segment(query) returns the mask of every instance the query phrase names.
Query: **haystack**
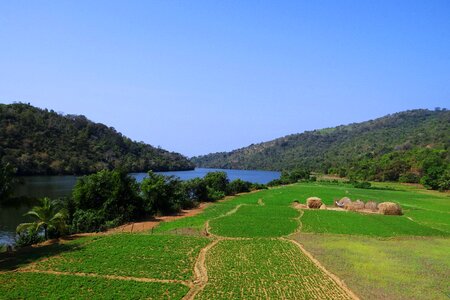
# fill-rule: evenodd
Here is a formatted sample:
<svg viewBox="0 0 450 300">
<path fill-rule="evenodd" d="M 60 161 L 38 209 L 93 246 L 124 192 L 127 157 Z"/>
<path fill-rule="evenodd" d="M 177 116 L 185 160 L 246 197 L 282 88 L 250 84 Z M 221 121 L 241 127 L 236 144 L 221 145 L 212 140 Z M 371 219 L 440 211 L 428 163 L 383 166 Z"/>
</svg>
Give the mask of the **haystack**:
<svg viewBox="0 0 450 300">
<path fill-rule="evenodd" d="M 374 201 L 369 201 L 366 203 L 365 204 L 364 208 L 367 209 L 368 209 L 372 211 L 377 211 L 378 209 L 378 203 Z"/>
<path fill-rule="evenodd" d="M 306 200 L 306 205 L 307 203 L 308 208 L 312 208 L 316 209 L 320 208 L 323 203 L 322 202 L 320 198 L 316 197 L 311 197 Z"/>
<path fill-rule="evenodd" d="M 325 210 L 327 209 L 326 205 L 324 204 L 323 203 L 320 207 L 320 209 Z"/>
<path fill-rule="evenodd" d="M 353 202 L 350 202 L 352 201 L 346 203 L 344 206 L 344 209 L 352 211 L 355 211 L 364 209 L 364 204 L 361 200 L 357 200 Z"/>
<path fill-rule="evenodd" d="M 352 202 L 350 198 L 346 197 L 343 197 L 343 198 L 336 202 L 334 203 L 339 207 L 345 207 L 345 205 Z"/>
<path fill-rule="evenodd" d="M 401 207 L 397 204 L 392 202 L 383 202 L 378 205 L 379 212 L 382 214 L 387 215 L 403 215 Z"/>
</svg>

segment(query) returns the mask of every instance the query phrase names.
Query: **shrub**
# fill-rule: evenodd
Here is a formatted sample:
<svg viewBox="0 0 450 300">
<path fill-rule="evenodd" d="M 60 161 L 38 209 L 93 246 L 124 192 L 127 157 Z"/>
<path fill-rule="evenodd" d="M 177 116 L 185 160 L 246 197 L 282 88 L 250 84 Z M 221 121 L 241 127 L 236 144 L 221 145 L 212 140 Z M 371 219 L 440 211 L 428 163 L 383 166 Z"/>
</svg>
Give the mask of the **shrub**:
<svg viewBox="0 0 450 300">
<path fill-rule="evenodd" d="M 369 182 L 359 182 L 357 181 L 352 183 L 353 187 L 358 188 L 365 189 L 369 189 L 371 187 L 371 183 Z"/>
<path fill-rule="evenodd" d="M 99 211 L 91 209 L 87 210 L 83 210 L 79 209 L 73 214 L 72 225 L 72 232 L 93 232 L 102 231 L 106 229 L 105 220 L 104 216 Z"/>
<path fill-rule="evenodd" d="M 240 179 L 236 179 L 236 180 L 231 181 L 228 186 L 228 194 L 232 195 L 240 193 L 249 192 L 252 187 L 252 183 L 245 181 L 244 181 Z"/>
<path fill-rule="evenodd" d="M 143 206 L 143 202 L 138 193 L 139 187 L 135 179 L 120 170 L 114 170 L 112 171 L 104 170 L 95 174 L 81 177 L 77 182 L 73 191 L 73 202 L 70 203 L 74 220 L 77 210 L 85 211 L 85 213 L 80 212 L 77 216 L 76 226 L 74 228 L 92 228 L 91 226 L 97 226 L 96 231 L 101 230 L 107 221 L 119 220 L 123 222 L 129 221 L 143 216 L 144 212 Z M 80 218 L 86 218 L 93 222 L 88 222 L 88 225 L 78 224 Z M 94 213 L 96 217 L 91 216 Z"/>
<path fill-rule="evenodd" d="M 17 235 L 15 243 L 17 247 L 24 247 L 39 243 L 44 241 L 44 236 L 40 235 L 38 231 L 32 228 L 27 229 L 21 232 Z"/>
<path fill-rule="evenodd" d="M 228 188 L 229 180 L 226 173 L 224 172 L 210 172 L 206 174 L 206 175 L 203 179 L 207 187 L 211 190 L 213 190 L 220 193 L 226 194 Z"/>
<path fill-rule="evenodd" d="M 153 214 L 171 214 L 180 211 L 183 207 L 183 202 L 192 201 L 188 198 L 181 180 L 173 176 L 166 176 L 153 173 L 151 170 L 141 184 L 141 194 L 143 198 L 146 212 Z"/>
<path fill-rule="evenodd" d="M 419 175 L 416 174 L 411 172 L 409 172 L 402 174 L 399 178 L 399 182 L 404 183 L 418 183 L 420 182 L 420 178 Z"/>
</svg>

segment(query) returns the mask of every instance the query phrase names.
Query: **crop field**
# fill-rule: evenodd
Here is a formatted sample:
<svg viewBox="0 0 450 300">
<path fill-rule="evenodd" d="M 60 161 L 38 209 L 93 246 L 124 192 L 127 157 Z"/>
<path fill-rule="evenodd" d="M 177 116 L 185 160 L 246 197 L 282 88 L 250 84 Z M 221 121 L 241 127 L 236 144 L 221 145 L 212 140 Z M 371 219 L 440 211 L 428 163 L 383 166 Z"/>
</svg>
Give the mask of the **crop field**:
<svg viewBox="0 0 450 300">
<path fill-rule="evenodd" d="M 411 220 L 404 216 L 388 216 L 373 214 L 362 214 L 355 212 L 350 212 L 309 210 L 305 210 L 301 220 L 303 224 L 302 231 L 316 233 L 329 233 L 357 235 L 363 235 L 385 237 L 405 235 L 416 236 L 449 236 L 450 234 L 418 223 Z"/>
<path fill-rule="evenodd" d="M 318 259 L 324 264 L 326 268 L 340 277 L 363 299 L 448 299 L 450 292 L 449 280 L 450 276 L 450 239 L 431 237 L 422 238 L 406 237 L 391 239 L 381 239 L 359 236 L 299 234 L 295 237 Z"/>
<path fill-rule="evenodd" d="M 347 184 L 302 183 L 243 195 L 211 204 L 200 214 L 160 224 L 150 232 L 138 234 L 113 234 L 85 237 L 19 252 L 13 256 L 0 253 L 0 298 L 11 299 L 30 298 L 43 299 L 62 298 L 82 298 L 136 299 L 140 298 L 161 299 L 245 299 L 249 298 L 298 299 L 349 299 L 351 295 L 341 281 L 330 275 L 330 271 L 346 282 L 348 288 L 364 299 L 443 299 L 450 293 L 449 278 L 450 195 L 397 185 L 391 185 L 377 189 L 356 189 Z M 318 195 L 328 205 L 345 196 L 354 199 L 397 202 L 403 207 L 404 216 L 388 216 L 326 210 L 304 210 L 300 212 L 292 207 L 294 199 L 305 204 L 305 198 Z M 296 239 L 309 253 L 305 252 L 290 239 Z"/>
<path fill-rule="evenodd" d="M 179 299 L 183 297 L 190 288 L 182 284 L 168 283 L 136 282 L 137 281 L 116 280 L 88 277 L 83 277 L 68 275 L 56 275 L 37 273 L 8 273 L 4 274 L 0 274 L 0 298 L 3 299 Z"/>
<path fill-rule="evenodd" d="M 199 295 L 199 299 L 265 299 L 269 298 L 276 299 L 349 299 L 346 293 L 321 271 L 290 241 L 269 239 L 253 239 L 251 240 L 223 240 L 208 253 L 206 264 L 209 276 L 209 280 L 203 292 Z"/>
<path fill-rule="evenodd" d="M 293 232 L 297 228 L 299 223 L 295 218 L 299 217 L 299 212 L 289 207 L 279 206 L 242 206 L 234 213 L 224 217 L 215 219 L 210 222 L 211 232 L 217 235 L 229 237 L 276 237 L 286 235 Z"/>
<path fill-rule="evenodd" d="M 35 264 L 35 269 L 75 273 L 79 272 L 106 275 L 128 276 L 163 279 L 186 280 L 192 279 L 192 270 L 199 251 L 209 243 L 208 239 L 200 237 L 154 235 L 132 234 L 117 234 L 106 236 L 73 251 L 64 252 L 57 256 Z"/>
</svg>

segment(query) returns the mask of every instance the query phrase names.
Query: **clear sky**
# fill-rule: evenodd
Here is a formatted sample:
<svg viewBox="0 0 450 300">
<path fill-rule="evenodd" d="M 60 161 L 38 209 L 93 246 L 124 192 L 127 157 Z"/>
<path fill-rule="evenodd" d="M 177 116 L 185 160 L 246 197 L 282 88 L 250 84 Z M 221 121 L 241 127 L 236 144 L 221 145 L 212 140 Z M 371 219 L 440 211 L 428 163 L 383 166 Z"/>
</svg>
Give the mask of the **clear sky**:
<svg viewBox="0 0 450 300">
<path fill-rule="evenodd" d="M 83 114 L 94 121 L 112 126 L 129 137 L 190 156 L 233 149 L 302 131 L 362 121 L 399 111 L 416 108 L 450 107 L 450 1 L 425 0 L 421 1 L 343 1 L 183 1 L 11 1 L 0 1 L 0 103 L 20 101 L 66 113 Z"/>
</svg>

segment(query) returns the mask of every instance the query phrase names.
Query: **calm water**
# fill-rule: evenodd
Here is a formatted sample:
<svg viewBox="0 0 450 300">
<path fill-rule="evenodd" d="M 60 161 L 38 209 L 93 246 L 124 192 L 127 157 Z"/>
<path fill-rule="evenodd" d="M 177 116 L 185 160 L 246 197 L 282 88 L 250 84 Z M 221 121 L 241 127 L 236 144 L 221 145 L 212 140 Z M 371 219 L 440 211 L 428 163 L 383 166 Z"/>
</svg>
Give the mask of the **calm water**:
<svg viewBox="0 0 450 300">
<path fill-rule="evenodd" d="M 45 197 L 55 198 L 69 196 L 76 182 L 77 176 L 33 176 L 31 177 L 25 177 L 21 178 L 21 183 L 16 187 L 15 196 L 38 197 L 36 198 Z M 281 177 L 279 172 L 264 171 L 242 170 L 208 169 L 206 168 L 197 168 L 191 171 L 159 172 L 165 175 L 173 175 L 185 180 L 204 176 L 209 172 L 218 171 L 222 171 L 226 172 L 230 180 L 239 179 L 252 182 L 265 184 L 274 179 Z M 33 205 L 33 203 L 18 203 L 17 205 L 5 207 L 0 206 L 0 244 L 5 243 L 13 243 L 15 234 L 15 229 L 18 224 L 29 221 L 23 216 Z M 131 175 L 136 178 L 139 182 L 145 179 L 146 173 L 132 173 Z"/>
</svg>

